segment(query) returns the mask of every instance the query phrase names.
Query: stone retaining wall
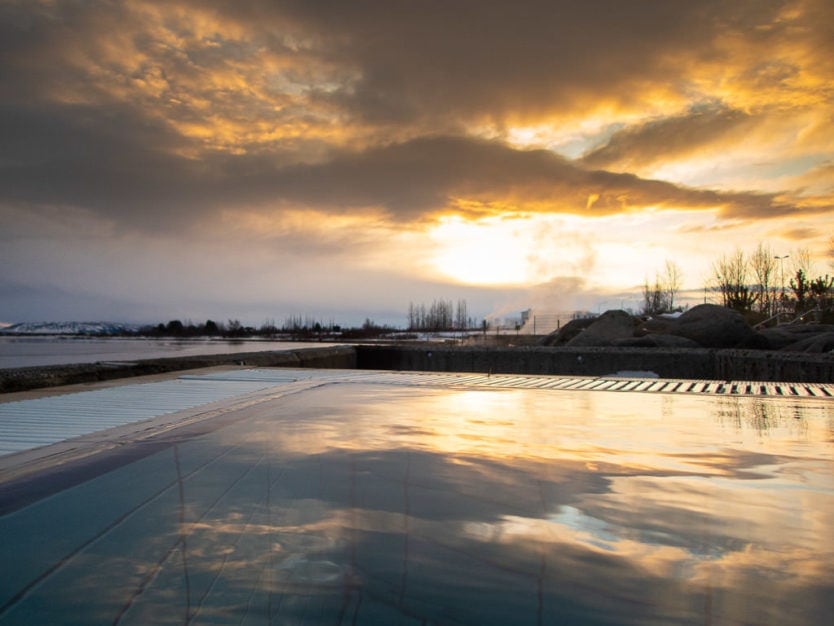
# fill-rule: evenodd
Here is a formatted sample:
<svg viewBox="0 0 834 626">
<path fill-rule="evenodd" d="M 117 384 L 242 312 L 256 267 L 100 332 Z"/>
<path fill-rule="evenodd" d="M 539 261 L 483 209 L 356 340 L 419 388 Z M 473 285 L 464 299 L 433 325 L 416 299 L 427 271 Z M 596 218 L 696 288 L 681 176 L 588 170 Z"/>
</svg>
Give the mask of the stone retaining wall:
<svg viewBox="0 0 834 626">
<path fill-rule="evenodd" d="M 295 367 L 488 373 L 593 376 L 603 376 L 624 372 L 653 372 L 664 378 L 833 383 L 834 379 L 834 355 L 739 350 L 585 347 L 466 347 L 423 344 L 419 345 L 371 345 L 343 346 L 146 360 L 129 363 L 102 363 L 50 366 L 0 370 L 0 393 L 71 384 L 100 381 L 183 370 L 237 364 L 258 367 Z"/>
<path fill-rule="evenodd" d="M 834 354 L 818 354 L 747 350 L 717 350 L 714 355 L 714 378 L 720 380 L 735 380 L 834 383 Z"/>
<path fill-rule="evenodd" d="M 662 348 L 561 347 L 469 348 L 430 345 L 412 346 L 397 346 L 357 345 L 357 368 L 364 369 L 476 372 L 485 373 L 603 376 L 625 371 L 650 371 L 663 378 L 805 382 L 834 383 L 834 355 L 775 352 L 771 351 Z"/>
</svg>

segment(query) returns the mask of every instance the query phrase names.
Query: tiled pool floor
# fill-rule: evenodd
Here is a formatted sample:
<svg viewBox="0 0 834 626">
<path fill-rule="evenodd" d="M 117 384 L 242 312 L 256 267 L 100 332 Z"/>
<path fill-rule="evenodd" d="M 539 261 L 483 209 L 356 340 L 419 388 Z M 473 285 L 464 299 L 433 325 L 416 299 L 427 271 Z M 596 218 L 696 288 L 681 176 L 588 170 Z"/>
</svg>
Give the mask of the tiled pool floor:
<svg viewBox="0 0 834 626">
<path fill-rule="evenodd" d="M 834 607 L 834 403 L 826 399 L 536 388 L 531 376 L 512 384 L 421 378 L 395 385 L 397 373 L 263 370 L 259 373 L 214 374 L 214 382 L 236 378 L 265 385 L 183 412 L 192 428 L 177 429 L 170 419 L 114 437 L 120 447 L 136 450 L 39 499 L 10 503 L 0 521 L 0 624 L 171 623 L 326 624 L 814 624 L 826 622 Z"/>
</svg>

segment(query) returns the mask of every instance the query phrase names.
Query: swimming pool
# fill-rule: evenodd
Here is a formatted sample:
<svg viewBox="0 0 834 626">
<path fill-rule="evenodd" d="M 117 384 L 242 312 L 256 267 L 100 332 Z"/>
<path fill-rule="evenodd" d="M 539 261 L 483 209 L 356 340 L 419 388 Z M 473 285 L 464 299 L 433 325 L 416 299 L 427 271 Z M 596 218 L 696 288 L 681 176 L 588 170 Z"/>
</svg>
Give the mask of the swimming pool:
<svg viewBox="0 0 834 626">
<path fill-rule="evenodd" d="M 834 612 L 834 405 L 831 401 L 533 389 L 485 389 L 380 385 L 367 375 L 353 383 L 327 383 L 241 409 L 219 428 L 196 435 L 167 432 L 161 440 L 135 443 L 153 451 L 0 517 L 0 624 L 183 623 L 318 624 L 818 624 Z"/>
</svg>

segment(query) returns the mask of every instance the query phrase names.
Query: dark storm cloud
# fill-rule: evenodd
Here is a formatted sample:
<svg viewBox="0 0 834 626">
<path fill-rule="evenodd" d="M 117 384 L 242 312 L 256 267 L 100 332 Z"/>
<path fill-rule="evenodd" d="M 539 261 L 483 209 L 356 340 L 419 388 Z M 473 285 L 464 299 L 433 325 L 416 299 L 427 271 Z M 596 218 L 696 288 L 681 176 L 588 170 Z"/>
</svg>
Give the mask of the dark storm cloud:
<svg viewBox="0 0 834 626">
<path fill-rule="evenodd" d="M 687 209 L 719 208 L 725 216 L 751 218 L 792 214 L 796 208 L 770 194 L 700 190 L 599 169 L 609 164 L 658 158 L 659 147 L 680 153 L 696 143 L 739 128 L 748 115 L 722 106 L 625 130 L 580 165 L 546 151 L 526 151 L 462 136 L 461 127 L 481 114 L 499 120 L 601 102 L 640 99 L 651 84 L 672 90 L 685 89 L 684 67 L 702 60 L 718 61 L 714 40 L 734 32 L 747 41 L 766 42 L 784 28 L 776 17 L 789 2 L 648 0 L 637 5 L 614 0 L 582 2 L 263 2 L 192 3 L 194 36 L 177 48 L 192 21 L 186 4 L 154 3 L 91 2 L 9 3 L 1 8 L 0 201 L 12 205 L 79 206 L 118 222 L 148 228 L 179 227 L 243 207 L 312 207 L 333 213 L 380 209 L 402 222 L 454 208 L 481 211 L 546 211 L 606 215 L 650 206 Z M 252 53 L 264 49 L 287 56 L 267 59 L 281 66 L 303 59 L 355 78 L 341 82 L 315 84 L 305 92 L 310 109 L 294 116 L 280 89 L 299 89 L 313 64 L 285 71 L 277 85 L 235 86 L 235 80 L 261 74 Z M 325 128 L 313 162 L 288 137 L 312 133 L 325 113 L 346 127 L 364 119 L 373 142 L 326 143 L 336 125 Z M 272 140 L 262 140 L 234 128 L 263 125 L 267 131 L 280 124 L 282 114 L 292 121 Z M 232 139 L 202 145 L 199 132 L 189 135 L 187 124 L 204 125 L 196 130 L 221 135 L 229 127 Z M 396 124 L 407 131 L 386 134 Z M 822 17 L 826 5 L 813 3 Z"/>
<path fill-rule="evenodd" d="M 623 129 L 615 133 L 605 145 L 585 155 L 582 160 L 585 165 L 596 168 L 627 168 L 645 165 L 694 154 L 713 142 L 749 125 L 750 116 L 744 112 L 721 106 L 697 108 L 686 115 L 662 118 L 654 121 Z"/>
<path fill-rule="evenodd" d="M 638 4 L 613 0 L 568 1 L 532 0 L 521 2 L 459 0 L 455 2 L 260 0 L 233 3 L 192 1 L 176 3 L 70 2 L 47 3 L 17 2 L 3 8 L 0 50 L 26 72 L 15 77 L 17 92 L 43 81 L 70 81 L 79 76 L 81 61 L 102 62 L 101 72 L 115 70 L 101 52 L 112 49 L 112 40 L 149 55 L 148 64 L 161 63 L 166 70 L 201 76 L 200 69 L 234 62 L 245 63 L 253 48 L 264 47 L 278 53 L 295 51 L 295 60 L 308 56 L 357 76 L 349 85 L 324 90 L 316 97 L 343 106 L 359 118 L 382 124 L 411 124 L 428 121 L 447 130 L 456 123 L 483 116 L 500 121 L 608 103 L 643 102 L 653 88 L 684 95 L 689 89 L 687 70 L 701 62 L 720 62 L 728 51 L 715 45 L 722 37 L 762 46 L 802 26 L 804 40 L 813 40 L 821 57 L 833 46 L 825 35 L 824 19 L 832 14 L 823 1 L 801 3 L 817 21 L 786 22 L 779 13 L 794 4 L 785 0 L 644 0 Z M 196 47 L 182 38 L 180 50 L 138 21 L 171 10 L 172 19 L 161 20 L 175 37 L 190 23 L 188 12 L 217 21 L 197 38 L 212 39 L 213 47 Z M 246 31 L 245 41 L 225 32 L 230 24 Z M 769 77 L 768 63 L 750 71 Z"/>
<path fill-rule="evenodd" d="M 734 71 L 733 45 L 743 46 L 746 66 L 736 76 L 750 86 L 772 83 L 777 65 L 793 83 L 803 71 L 786 59 L 748 58 L 774 50 L 771 44 L 789 42 L 809 47 L 800 55 L 815 67 L 832 64 L 834 8 L 824 0 L 644 0 L 638 3 L 607 0 L 580 2 L 537 0 L 510 3 L 500 0 L 446 2 L 261 0 L 234 3 L 189 1 L 178 3 L 63 2 L 53 3 L 17 2 L 4 7 L 0 49 L 9 63 L 4 65 L 4 94 L 42 92 L 46 82 L 54 86 L 92 79 L 84 74 L 84 63 L 99 64 L 92 77 L 106 76 L 124 84 L 144 79 L 152 70 L 168 82 L 167 113 L 195 117 L 195 110 L 177 112 L 196 83 L 211 84 L 208 68 L 245 69 L 255 50 L 266 49 L 288 62 L 325 63 L 336 76 L 353 78 L 307 88 L 308 103 L 340 110 L 348 122 L 364 121 L 381 132 L 420 133 L 431 127 L 438 132 L 458 132 L 469 123 L 490 120 L 499 125 L 597 107 L 639 106 L 654 101 L 658 94 L 700 100 L 690 72 L 703 63 Z M 119 69 L 106 53 L 123 46 L 126 57 L 135 52 L 139 61 L 129 69 L 137 75 L 118 76 Z M 242 101 L 248 108 L 254 104 L 222 88 L 211 92 L 214 108 L 234 109 Z M 292 71 L 302 83 L 311 76 L 309 64 Z M 259 115 L 269 115 L 268 102 L 260 102 Z M 193 21 L 195 39 L 182 37 Z M 170 37 L 160 36 L 161 23 Z"/>
<path fill-rule="evenodd" d="M 713 45 L 715 38 L 736 31 L 746 38 L 757 38 L 756 25 L 772 23 L 784 2 L 724 2 L 720 0 L 647 0 L 636 4 L 619 0 L 593 0 L 586 2 L 557 2 L 547 0 L 512 3 L 502 1 L 416 2 L 314 2 L 302 1 L 256 2 L 228 10 L 228 18 L 245 24 L 289 21 L 304 32 L 318 33 L 317 44 L 321 52 L 359 69 L 361 77 L 350 92 L 332 95 L 361 115 L 376 122 L 413 122 L 426 115 L 437 121 L 458 115 L 496 117 L 533 115 L 607 101 L 638 102 L 651 82 L 673 91 L 686 89 L 683 67 L 701 61 L 716 61 L 720 55 Z"/>
<path fill-rule="evenodd" d="M 339 152 L 322 164 L 277 166 L 270 155 L 250 156 L 219 155 L 197 162 L 164 149 L 175 144 L 177 139 L 161 128 L 147 127 L 129 110 L 76 107 L 57 110 L 3 110 L 3 134 L 9 139 L 0 149 L 0 199 L 6 203 L 82 206 L 108 219 L 151 229 L 167 229 L 214 218 L 219 210 L 240 207 L 307 207 L 334 212 L 381 209 L 397 221 L 413 221 L 454 207 L 454 201 L 462 199 L 481 207 L 481 211 L 546 211 L 601 215 L 653 206 L 687 209 L 722 208 L 726 214 L 748 217 L 770 217 L 794 211 L 791 206 L 778 203 L 772 195 L 695 190 L 625 174 L 585 169 L 546 150 L 522 151 L 497 143 L 457 137 L 428 138 L 356 152 Z"/>
<path fill-rule="evenodd" d="M 165 151 L 177 143 L 177 138 L 144 120 L 137 112 L 121 107 L 75 105 L 56 107 L 0 108 L 0 130 L 5 140 L 0 146 L 0 203 L 84 207 L 105 217 L 121 220 L 154 220 L 166 215 L 171 221 L 178 221 L 178 207 L 183 206 L 182 220 L 195 217 L 187 207 L 199 199 L 199 165 Z"/>
<path fill-rule="evenodd" d="M 454 199 L 461 198 L 482 203 L 488 212 L 490 203 L 498 203 L 496 213 L 510 208 L 519 211 L 548 211 L 592 215 L 605 215 L 652 206 L 686 209 L 721 208 L 726 214 L 744 217 L 772 217 L 794 211 L 795 207 L 778 201 L 773 195 L 749 193 L 727 193 L 686 188 L 661 181 L 643 179 L 632 175 L 585 169 L 546 150 L 515 150 L 499 143 L 452 137 L 439 137 L 413 141 L 354 154 L 344 154 L 325 164 L 290 168 L 279 172 L 269 185 L 288 199 L 330 206 L 381 206 L 400 219 L 412 219 L 447 208 Z"/>
</svg>

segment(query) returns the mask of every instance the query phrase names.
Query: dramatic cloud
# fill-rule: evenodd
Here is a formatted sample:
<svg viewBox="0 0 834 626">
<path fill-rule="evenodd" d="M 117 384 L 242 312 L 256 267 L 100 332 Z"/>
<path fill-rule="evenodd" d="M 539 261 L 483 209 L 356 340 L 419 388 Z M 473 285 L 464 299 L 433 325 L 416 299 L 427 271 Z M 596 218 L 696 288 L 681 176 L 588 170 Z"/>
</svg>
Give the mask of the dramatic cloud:
<svg viewBox="0 0 834 626">
<path fill-rule="evenodd" d="M 641 166 L 661 161 L 675 160 L 681 157 L 699 153 L 705 146 L 729 136 L 736 138 L 750 125 L 750 116 L 740 111 L 721 107 L 699 108 L 684 115 L 662 118 L 617 131 L 607 143 L 584 156 L 582 160 L 585 165 L 598 168 L 612 168 L 629 171 Z"/>
<path fill-rule="evenodd" d="M 324 163 L 274 167 L 269 158 L 216 156 L 200 163 L 143 146 L 139 141 L 129 146 L 130 127 L 116 137 L 100 126 L 84 138 L 69 125 L 60 127 L 62 151 L 43 159 L 37 156 L 2 170 L 4 201 L 89 207 L 107 217 L 153 229 L 214 219 L 223 208 L 304 206 L 334 212 L 379 210 L 397 221 L 412 221 L 443 213 L 458 212 L 486 215 L 498 213 L 550 212 L 600 216 L 648 208 L 715 209 L 734 217 L 773 217 L 797 212 L 797 208 L 769 194 L 719 192 L 686 188 L 665 182 L 598 170 L 589 170 L 551 152 L 542 150 L 518 151 L 498 143 L 455 137 L 426 138 L 359 152 L 340 152 Z M 14 120 L 32 144 L 57 134 L 56 123 L 36 118 Z M 15 132 L 9 132 L 13 139 L 6 157 L 11 159 L 16 149 Z"/>
<path fill-rule="evenodd" d="M 732 41 L 741 41 L 744 49 L 764 47 L 797 26 L 807 26 L 804 13 L 786 2 L 648 1 L 638 7 L 615 0 L 599 0 L 581 3 L 538 1 L 510 4 L 502 2 L 411 3 L 405 2 L 311 3 L 307 2 L 253 3 L 248 11 L 228 11 L 227 17 L 242 25 L 290 21 L 304 33 L 315 33 L 309 44 L 324 55 L 355 68 L 359 77 L 346 100 L 370 119 L 410 121 L 451 116 L 505 118 L 546 115 L 579 107 L 643 103 L 660 94 L 682 101 L 688 99 L 691 75 L 701 76 L 693 67 L 724 62 Z M 784 45 L 804 39 L 793 35 Z"/>
<path fill-rule="evenodd" d="M 195 272 L 206 247 L 296 266 L 295 274 L 314 285 L 323 259 L 341 263 L 356 282 L 394 248 L 407 257 L 411 275 L 425 286 L 438 284 L 436 232 L 451 215 L 475 224 L 505 219 L 507 232 L 553 227 L 552 215 L 575 221 L 563 231 L 581 239 L 595 259 L 616 248 L 608 226 L 619 218 L 642 237 L 647 262 L 682 249 L 679 233 L 706 238 L 686 249 L 732 246 L 765 236 L 822 250 L 822 237 L 834 227 L 832 182 L 834 95 L 834 6 L 827 0 L 704 0 L 471 2 L 248 0 L 243 2 L 10 0 L 0 6 L 0 238 L 17 244 L 0 252 L 5 268 L 39 263 L 27 250 L 62 250 L 66 258 L 78 259 L 76 246 L 97 251 L 130 239 L 123 249 L 139 255 L 157 239 L 173 241 L 167 261 Z M 542 240 L 540 250 L 517 250 L 532 276 L 542 264 L 542 282 L 574 278 L 558 274 Z M 47 290 L 60 287 L 42 262 L 9 280 Z M 88 264 L 65 265 L 80 288 L 91 289 Z M 461 241 L 459 253 L 444 248 L 442 257 L 461 265 L 477 244 Z M 118 276 L 151 270 L 136 260 Z M 476 276 L 472 269 L 457 267 L 445 276 Z M 250 287 L 269 301 L 271 291 L 259 283 Z M 618 277 L 618 290 L 641 280 Z M 114 268 L 106 284 L 121 284 Z M 181 280 L 203 284 L 185 270 Z M 695 275 L 705 260 L 692 261 Z"/>
<path fill-rule="evenodd" d="M 771 217 L 793 212 L 797 208 L 768 194 L 718 192 L 686 188 L 655 180 L 645 180 L 630 174 L 619 174 L 598 170 L 588 170 L 550 152 L 542 150 L 520 151 L 495 143 L 448 137 L 419 140 L 341 157 L 322 165 L 303 166 L 279 173 L 274 185 L 293 200 L 327 205 L 382 206 L 394 215 L 467 209 L 477 212 L 558 212 L 597 216 L 642 209 L 646 207 L 684 209 L 719 209 L 728 216 Z"/>
<path fill-rule="evenodd" d="M 825 100 L 833 47 L 824 30 L 833 10 L 824 0 L 801 2 L 652 0 L 637 7 L 613 0 L 578 3 L 558 2 L 369 2 L 117 3 L 26 2 L 7 6 L 4 33 L 7 73 L 14 77 L 7 90 L 19 99 L 46 98 L 63 102 L 119 102 L 136 104 L 146 116 L 164 120 L 194 146 L 237 152 L 283 146 L 313 155 L 324 144 L 409 137 L 430 131 L 447 133 L 481 124 L 507 125 L 545 120 L 577 122 L 590 114 L 617 111 L 624 114 L 679 115 L 702 102 L 725 102 L 735 111 L 816 104 Z"/>
</svg>

